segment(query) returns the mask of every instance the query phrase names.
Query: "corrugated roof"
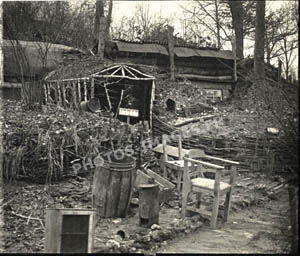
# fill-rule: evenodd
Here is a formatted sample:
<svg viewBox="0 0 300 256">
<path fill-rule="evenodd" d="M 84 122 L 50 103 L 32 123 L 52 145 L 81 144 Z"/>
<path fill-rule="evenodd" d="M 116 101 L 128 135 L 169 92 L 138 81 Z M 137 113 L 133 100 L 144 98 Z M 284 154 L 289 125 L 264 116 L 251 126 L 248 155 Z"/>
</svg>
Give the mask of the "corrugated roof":
<svg viewBox="0 0 300 256">
<path fill-rule="evenodd" d="M 178 57 L 212 57 L 224 59 L 234 59 L 234 57 L 232 51 L 223 51 L 205 50 L 195 49 L 183 47 L 175 47 L 174 50 L 175 55 Z"/>
<path fill-rule="evenodd" d="M 146 44 L 132 43 L 128 43 L 124 42 L 116 41 L 116 45 L 117 45 L 119 51 L 129 52 L 148 53 L 156 53 L 166 55 L 168 55 L 168 51 L 167 50 L 164 46 L 157 44 Z"/>
</svg>

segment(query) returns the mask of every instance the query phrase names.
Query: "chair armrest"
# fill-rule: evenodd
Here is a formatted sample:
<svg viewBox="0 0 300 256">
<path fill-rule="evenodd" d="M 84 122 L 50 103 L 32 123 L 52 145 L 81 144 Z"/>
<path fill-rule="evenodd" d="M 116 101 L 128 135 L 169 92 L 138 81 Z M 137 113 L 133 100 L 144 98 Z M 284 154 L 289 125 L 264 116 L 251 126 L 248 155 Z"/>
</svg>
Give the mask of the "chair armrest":
<svg viewBox="0 0 300 256">
<path fill-rule="evenodd" d="M 238 165 L 239 165 L 239 162 L 229 160 L 220 158 L 207 155 L 205 155 L 204 158 L 206 158 L 220 161 L 231 164 Z"/>
<path fill-rule="evenodd" d="M 190 158 L 186 157 L 182 158 L 186 161 L 192 162 L 195 163 L 201 164 L 205 166 L 211 167 L 218 170 L 218 169 L 222 170 L 220 169 L 224 169 L 224 167 L 219 165 L 213 164 L 206 162 Z"/>
</svg>

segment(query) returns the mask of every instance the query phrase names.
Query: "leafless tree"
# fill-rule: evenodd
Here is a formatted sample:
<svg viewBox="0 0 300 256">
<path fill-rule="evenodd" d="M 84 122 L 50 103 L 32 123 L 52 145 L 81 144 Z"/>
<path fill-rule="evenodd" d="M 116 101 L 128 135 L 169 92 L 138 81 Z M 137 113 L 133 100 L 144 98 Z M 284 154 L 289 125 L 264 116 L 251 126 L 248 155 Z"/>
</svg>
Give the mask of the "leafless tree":
<svg viewBox="0 0 300 256">
<path fill-rule="evenodd" d="M 264 49 L 265 43 L 264 45 L 265 31 L 265 0 L 260 0 L 262 1 L 256 1 L 256 20 L 255 25 L 256 23 L 255 30 L 255 42 L 254 63 L 254 74 L 255 72 L 257 78 L 257 82 L 260 83 L 263 81 L 265 75 L 264 56 Z"/>
</svg>

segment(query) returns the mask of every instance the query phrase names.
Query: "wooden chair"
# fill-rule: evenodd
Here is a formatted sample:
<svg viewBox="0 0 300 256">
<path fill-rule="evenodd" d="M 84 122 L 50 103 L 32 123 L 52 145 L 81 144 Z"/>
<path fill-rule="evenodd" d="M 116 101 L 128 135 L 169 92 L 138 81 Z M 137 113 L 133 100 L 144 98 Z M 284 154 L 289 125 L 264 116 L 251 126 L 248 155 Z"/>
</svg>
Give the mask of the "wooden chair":
<svg viewBox="0 0 300 256">
<path fill-rule="evenodd" d="M 184 165 L 183 154 L 187 154 L 192 158 L 196 157 L 198 158 L 205 157 L 205 154 L 203 150 L 199 149 L 193 149 L 189 150 L 185 149 L 182 148 L 182 141 L 180 136 L 178 136 L 178 146 L 177 148 L 169 145 L 167 145 L 167 135 L 163 135 L 162 138 L 163 153 L 162 166 L 164 172 L 163 174 L 165 178 L 169 178 L 176 182 L 177 184 L 177 190 L 181 192 L 182 178 L 184 169 Z M 169 157 L 176 158 L 178 158 L 178 160 L 170 160 Z M 175 171 L 175 174 L 172 173 L 172 171 Z"/>
<path fill-rule="evenodd" d="M 224 220 L 227 221 L 228 219 L 231 206 L 231 198 L 235 181 L 236 171 L 236 167 L 239 163 L 237 162 L 215 157 L 209 156 L 205 156 L 203 157 L 221 162 L 229 165 L 230 174 L 230 178 L 229 182 L 222 182 L 221 180 L 222 172 L 226 167 L 191 158 L 194 156 L 191 153 L 190 155 L 186 154 L 183 159 L 184 161 L 183 186 L 182 193 L 182 216 L 185 217 L 188 210 L 198 212 L 198 213 L 211 216 L 211 220 L 210 224 L 212 228 L 216 227 L 218 213 L 220 200 L 221 196 L 226 194 L 225 205 L 225 209 Z M 208 193 L 213 195 L 214 199 L 213 204 L 212 213 L 206 210 L 200 210 L 201 202 L 201 193 Z M 193 206 L 188 206 L 188 197 L 190 192 L 196 193 L 196 204 Z M 206 171 L 215 172 L 215 176 L 214 179 L 204 178 L 204 172 Z M 191 165 L 194 168 L 190 168 Z"/>
</svg>

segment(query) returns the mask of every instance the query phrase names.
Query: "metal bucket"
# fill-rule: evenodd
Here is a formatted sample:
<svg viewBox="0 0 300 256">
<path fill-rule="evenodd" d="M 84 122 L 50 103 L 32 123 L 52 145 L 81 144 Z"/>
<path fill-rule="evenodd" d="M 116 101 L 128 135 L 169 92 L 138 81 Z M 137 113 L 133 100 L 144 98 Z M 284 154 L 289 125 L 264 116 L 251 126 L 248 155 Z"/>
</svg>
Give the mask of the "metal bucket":
<svg viewBox="0 0 300 256">
<path fill-rule="evenodd" d="M 100 110 L 100 104 L 99 99 L 94 98 L 87 101 L 84 101 L 80 103 L 80 109 L 83 111 L 87 111 L 96 112 Z"/>
</svg>

